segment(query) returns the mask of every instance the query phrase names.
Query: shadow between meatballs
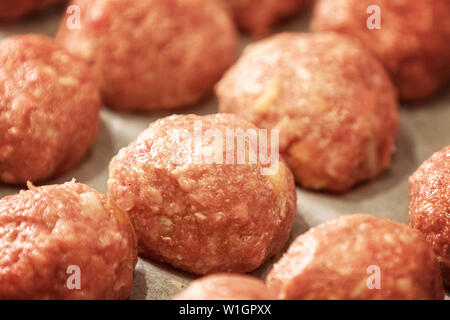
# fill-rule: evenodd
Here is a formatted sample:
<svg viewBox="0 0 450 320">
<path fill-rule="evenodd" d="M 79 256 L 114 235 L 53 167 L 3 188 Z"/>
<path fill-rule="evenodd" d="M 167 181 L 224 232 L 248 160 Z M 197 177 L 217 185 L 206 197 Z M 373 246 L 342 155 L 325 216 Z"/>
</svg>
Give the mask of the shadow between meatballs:
<svg viewBox="0 0 450 320">
<path fill-rule="evenodd" d="M 0 38 L 12 35 L 32 33 L 36 33 L 36 30 L 39 30 L 39 34 L 44 34 L 51 37 L 55 36 L 59 26 L 60 20 L 59 18 L 64 14 L 67 3 L 64 0 L 63 3 L 54 5 L 51 7 L 38 12 L 32 13 L 31 15 L 11 21 L 1 21 L 0 24 L 1 31 Z"/>
<path fill-rule="evenodd" d="M 297 212 L 297 215 L 295 216 L 290 236 L 283 249 L 268 260 L 258 269 L 249 274 L 258 278 L 265 279 L 267 275 L 270 271 L 275 263 L 280 260 L 280 259 L 297 237 L 302 234 L 308 231 L 310 228 L 303 217 L 301 212 Z"/>
<path fill-rule="evenodd" d="M 158 300 L 163 299 L 160 297 L 171 297 L 180 292 L 188 286 L 189 282 L 195 280 L 196 276 L 192 274 L 174 268 L 166 264 L 143 259 L 144 258 L 139 258 L 135 271 L 133 285 L 129 300 Z"/>
<path fill-rule="evenodd" d="M 45 182 L 48 184 L 54 184 L 63 183 L 76 177 L 77 182 L 85 183 L 95 188 L 102 193 L 106 193 L 106 179 L 108 172 L 108 165 L 110 160 L 115 154 L 115 152 L 112 140 L 112 134 L 106 124 L 105 120 L 101 117 L 99 132 L 95 143 L 80 162 L 77 166 L 58 177 Z M 94 180 L 99 181 L 104 180 L 103 186 L 91 183 Z"/>
</svg>

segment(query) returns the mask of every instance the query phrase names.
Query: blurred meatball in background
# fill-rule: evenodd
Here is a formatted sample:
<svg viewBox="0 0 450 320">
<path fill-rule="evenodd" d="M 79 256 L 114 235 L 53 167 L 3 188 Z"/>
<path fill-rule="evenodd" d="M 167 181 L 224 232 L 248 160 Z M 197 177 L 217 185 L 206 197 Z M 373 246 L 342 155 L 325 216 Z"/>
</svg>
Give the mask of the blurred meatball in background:
<svg viewBox="0 0 450 320">
<path fill-rule="evenodd" d="M 57 38 L 69 51 L 85 59 L 92 66 L 92 71 L 97 77 L 104 101 L 109 107 L 120 110 L 148 111 L 158 109 L 180 108 L 196 103 L 212 91 L 214 85 L 234 60 L 237 54 L 238 40 L 234 24 L 228 10 L 220 0 L 161 0 L 138 1 L 132 0 L 74 0 L 69 3 L 81 7 L 81 29 L 68 29 L 65 19 L 62 23 Z"/>
<path fill-rule="evenodd" d="M 360 39 L 382 62 L 390 73 L 402 100 L 411 102 L 427 98 L 447 84 L 450 78 L 450 1 L 446 0 L 318 0 L 313 14 L 312 31 L 336 31 Z M 368 29 L 367 20 L 373 12 L 367 13 L 368 6 L 375 6 L 380 7 L 381 29 Z"/>
<path fill-rule="evenodd" d="M 270 32 L 273 25 L 288 17 L 293 15 L 306 6 L 312 0 L 223 0 L 229 3 L 234 14 L 236 20 L 241 29 L 255 36 L 262 36 Z"/>
<path fill-rule="evenodd" d="M 11 184 L 24 184 L 28 181 L 36 182 L 61 174 L 75 166 L 95 142 L 99 126 L 99 112 L 101 103 L 99 91 L 89 69 L 82 59 L 73 56 L 52 39 L 41 35 L 21 35 L 3 39 L 0 43 L 0 181 Z"/>
<path fill-rule="evenodd" d="M 234 113 L 252 122 L 260 128 L 278 129 L 280 134 L 280 150 L 294 174 L 296 181 L 306 188 L 333 191 L 345 191 L 360 182 L 373 178 L 390 166 L 391 155 L 395 150 L 394 142 L 398 125 L 398 108 L 395 89 L 383 67 L 369 51 L 351 38 L 335 33 L 304 34 L 300 33 L 281 33 L 248 46 L 239 60 L 225 75 L 216 88 L 220 112 Z"/>
</svg>

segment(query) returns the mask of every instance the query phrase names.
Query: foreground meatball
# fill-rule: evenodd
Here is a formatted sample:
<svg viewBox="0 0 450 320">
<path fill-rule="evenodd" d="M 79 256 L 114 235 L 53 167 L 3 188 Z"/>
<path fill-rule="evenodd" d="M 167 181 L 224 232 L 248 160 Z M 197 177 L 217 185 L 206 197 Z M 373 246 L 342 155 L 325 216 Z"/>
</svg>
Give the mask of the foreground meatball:
<svg viewBox="0 0 450 320">
<path fill-rule="evenodd" d="M 292 174 L 282 161 L 274 158 L 267 159 L 271 166 L 265 166 L 253 147 L 254 137 L 262 141 L 263 137 L 253 125 L 232 115 L 220 115 L 200 116 L 193 115 L 168 117 L 155 122 L 127 147 L 121 150 L 111 162 L 108 181 L 109 193 L 115 202 L 130 215 L 138 237 L 140 252 L 143 256 L 168 263 L 176 267 L 198 274 L 217 272 L 248 272 L 257 268 L 267 259 L 282 249 L 289 236 L 296 208 L 296 194 Z M 248 135 L 239 135 L 240 130 Z M 272 149 L 270 144 L 267 151 Z"/>
<path fill-rule="evenodd" d="M 0 20 L 15 20 L 36 11 L 55 4 L 64 2 L 64 0 L 2 0 L 0 3 Z"/>
<path fill-rule="evenodd" d="M 190 105 L 198 101 L 211 91 L 214 85 L 234 60 L 237 49 L 237 36 L 233 22 L 225 6 L 218 0 L 149 0 L 145 1 L 125 0 L 75 0 L 70 3 L 79 6 L 81 11 L 81 29 L 69 29 L 65 20 L 61 25 L 58 37 L 68 50 L 84 58 L 92 67 L 97 76 L 105 103 L 112 108 L 123 110 L 147 110 L 175 108 Z M 71 19 L 68 14 L 65 19 Z"/>
<path fill-rule="evenodd" d="M 223 274 L 214 274 L 199 279 L 192 282 L 188 288 L 174 297 L 174 300 L 274 300 L 275 296 L 271 292 L 265 285 L 263 281 L 253 277 L 245 275 Z"/>
<path fill-rule="evenodd" d="M 51 39 L 40 35 L 26 35 L 7 38 L 0 41 L 0 181 L 15 184 L 23 184 L 28 181 L 37 181 L 63 173 L 78 163 L 95 141 L 99 125 L 99 112 L 101 105 L 98 89 L 86 65 L 82 61 L 68 53 Z"/>
<path fill-rule="evenodd" d="M 137 244 L 132 226 L 127 215 L 102 194 L 84 185 L 73 182 L 63 184 L 40 187 L 30 186 L 30 190 L 0 199 L 0 299 L 123 299 L 129 296 L 133 279 L 134 267 L 137 261 Z"/>
<path fill-rule="evenodd" d="M 365 49 L 349 38 L 332 33 L 309 34 L 282 33 L 249 46 L 235 66 L 231 68 L 216 87 L 220 105 L 220 111 L 238 114 L 262 128 L 271 128 L 280 130 L 280 152 L 284 155 L 298 182 L 307 188 L 340 191 L 346 190 L 361 181 L 375 177 L 390 165 L 390 158 L 395 149 L 394 142 L 398 124 L 398 110 L 395 91 L 388 76 L 376 59 Z"/>
<path fill-rule="evenodd" d="M 444 283 L 447 288 L 450 288 L 450 146 L 447 146 L 435 154 L 422 164 L 419 168 L 409 180 L 409 195 L 410 203 L 409 207 L 410 221 L 410 226 L 421 231 L 433 247 L 441 267 Z"/>
<path fill-rule="evenodd" d="M 254 35 L 258 36 L 263 35 L 269 32 L 272 25 L 286 17 L 287 17 L 295 13 L 305 6 L 311 0 L 226 0 L 230 4 L 236 19 L 242 29 Z"/>
<path fill-rule="evenodd" d="M 360 39 L 383 63 L 390 73 L 402 100 L 412 101 L 428 97 L 447 83 L 450 78 L 450 19 L 450 1 L 444 0 L 319 0 L 315 9 L 312 25 L 313 31 L 337 31 Z M 374 22 L 371 17 L 374 13 L 370 8 L 367 14 L 368 7 L 376 5 L 380 8 L 380 29 L 369 29 L 366 24 L 369 18 L 369 26 Z"/>
<path fill-rule="evenodd" d="M 348 216 L 343 216 L 325 223 L 298 237 L 268 275 L 267 285 L 277 292 L 280 299 L 444 299 L 444 291 L 437 261 L 432 249 L 420 233 L 403 224 L 365 214 L 356 214 Z"/>
</svg>

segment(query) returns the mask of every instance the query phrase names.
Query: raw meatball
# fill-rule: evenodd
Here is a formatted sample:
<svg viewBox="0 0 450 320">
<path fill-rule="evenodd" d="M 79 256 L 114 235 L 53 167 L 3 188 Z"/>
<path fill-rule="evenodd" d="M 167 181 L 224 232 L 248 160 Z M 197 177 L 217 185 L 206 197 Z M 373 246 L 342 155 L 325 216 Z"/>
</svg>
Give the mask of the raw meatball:
<svg viewBox="0 0 450 320">
<path fill-rule="evenodd" d="M 424 162 L 409 180 L 410 187 L 409 192 L 410 203 L 409 207 L 410 221 L 410 226 L 421 231 L 433 247 L 441 267 L 444 283 L 447 288 L 450 288 L 450 145 L 440 151 L 434 154 L 431 158 Z"/>
<path fill-rule="evenodd" d="M 80 60 L 72 56 L 48 37 L 37 35 L 26 35 L 7 38 L 0 42 L 0 180 L 6 183 L 20 184 L 40 180 L 63 173 L 78 163 L 95 141 L 99 125 L 99 111 L 101 104 L 98 89 L 86 65 Z"/>
<path fill-rule="evenodd" d="M 179 294 L 174 297 L 174 300 L 274 300 L 275 297 L 262 281 L 253 277 L 245 275 L 221 274 L 216 274 L 204 277 L 192 282 L 189 287 Z"/>
<path fill-rule="evenodd" d="M 307 188 L 343 191 L 357 183 L 374 177 L 389 166 L 391 155 L 395 150 L 394 141 L 398 124 L 398 109 L 395 90 L 381 64 L 365 49 L 351 39 L 334 33 L 308 34 L 282 33 L 249 46 L 235 66 L 230 69 L 216 88 L 220 104 L 220 111 L 238 114 L 262 128 L 280 129 L 280 152 L 284 155 L 298 182 Z"/>
<path fill-rule="evenodd" d="M 84 185 L 73 182 L 63 184 L 40 187 L 29 186 L 30 190 L 0 199 L 0 299 L 123 299 L 129 296 L 133 279 L 134 267 L 137 261 L 137 243 L 131 223 L 126 214 L 102 194 Z M 80 280 L 80 288 L 76 288 L 78 275 Z"/>
<path fill-rule="evenodd" d="M 318 0 L 312 20 L 312 31 L 337 31 L 360 39 L 382 62 L 390 73 L 399 93 L 401 99 L 410 101 L 426 98 L 443 86 L 450 78 L 450 1 L 445 0 Z M 368 29 L 367 20 L 372 23 L 371 15 L 375 12 L 367 8 L 374 5 L 380 7 L 381 29 Z"/>
<path fill-rule="evenodd" d="M 82 57 L 91 64 L 97 76 L 105 103 L 112 108 L 123 110 L 150 110 L 182 107 L 196 103 L 212 90 L 213 86 L 232 63 L 237 52 L 237 34 L 232 20 L 225 6 L 218 0 L 149 0 L 145 1 L 127 0 L 75 0 L 70 3 L 81 7 L 81 29 L 68 29 L 67 24 L 68 15 L 61 25 L 58 37 L 68 50 Z"/>
<path fill-rule="evenodd" d="M 64 0 L 0 0 L 0 20 L 15 20 L 36 11 L 55 4 L 64 2 Z"/>
<path fill-rule="evenodd" d="M 270 31 L 270 27 L 277 22 L 295 13 L 304 7 L 310 0 L 226 0 L 230 4 L 235 16 L 235 18 L 242 29 L 249 32 L 254 35 L 263 35 Z"/>
<path fill-rule="evenodd" d="M 269 274 L 266 282 L 268 286 L 277 292 L 280 299 L 444 299 L 444 291 L 437 261 L 432 249 L 420 233 L 403 224 L 365 214 L 356 214 L 348 216 L 343 216 L 325 223 L 298 237 L 286 253 Z"/>
<path fill-rule="evenodd" d="M 140 253 L 146 257 L 165 262 L 187 271 L 199 274 L 218 272 L 248 272 L 257 268 L 267 259 L 282 249 L 289 236 L 296 208 L 296 193 L 292 174 L 281 159 L 269 158 L 270 166 L 266 166 L 253 147 L 257 137 L 261 141 L 266 135 L 261 134 L 253 125 L 232 115 L 219 115 L 202 116 L 191 115 L 166 117 L 152 124 L 135 141 L 121 151 L 111 162 L 108 183 L 110 196 L 130 215 L 138 237 Z M 269 153 L 279 155 L 272 148 L 269 138 Z M 239 135 L 239 129 L 248 135 Z"/>
</svg>

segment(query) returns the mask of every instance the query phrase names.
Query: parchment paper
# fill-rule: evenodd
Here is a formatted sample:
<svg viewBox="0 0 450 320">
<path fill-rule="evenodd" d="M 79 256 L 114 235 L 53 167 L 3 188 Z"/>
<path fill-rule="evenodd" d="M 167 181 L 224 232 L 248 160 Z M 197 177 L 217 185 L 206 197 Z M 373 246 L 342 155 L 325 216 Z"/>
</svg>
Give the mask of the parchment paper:
<svg viewBox="0 0 450 320">
<path fill-rule="evenodd" d="M 344 194 L 336 195 L 308 191 L 297 188 L 298 198 L 298 213 L 289 243 L 297 236 L 310 228 L 339 215 L 358 213 L 368 213 L 405 223 L 408 221 L 408 178 L 426 158 L 450 143 L 450 89 L 435 97 L 418 105 L 401 107 L 401 125 L 397 140 L 397 151 L 393 159 L 392 168 L 371 182 L 365 183 Z M 62 183 L 75 177 L 78 182 L 84 183 L 106 194 L 107 189 L 106 185 L 109 161 L 121 148 L 126 146 L 153 121 L 171 113 L 137 114 L 118 113 L 104 108 L 101 113 L 101 130 L 96 143 L 83 162 L 65 175 L 46 182 L 47 184 Z M 169 299 L 187 285 L 195 276 L 174 269 L 168 266 L 140 259 L 136 268 L 131 299 Z M 65 8 L 58 8 L 41 14 L 29 20 L 14 24 L 0 24 L 0 38 L 13 34 L 38 33 L 54 36 L 58 28 L 60 18 Z M 308 31 L 310 9 L 278 27 L 276 31 Z M 194 107 L 174 113 L 183 113 L 208 114 L 217 112 L 217 102 L 214 96 Z M 263 278 L 276 260 L 280 258 L 281 253 L 252 274 Z M 20 189 L 0 185 L 0 196 L 17 193 Z M 252 40 L 242 36 L 242 48 Z"/>
</svg>

